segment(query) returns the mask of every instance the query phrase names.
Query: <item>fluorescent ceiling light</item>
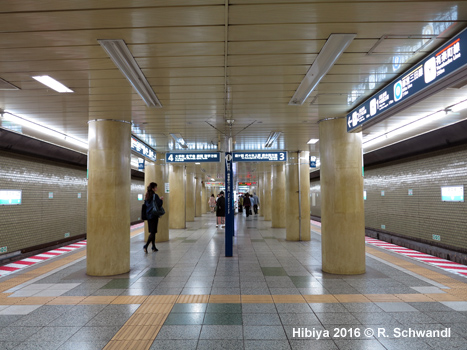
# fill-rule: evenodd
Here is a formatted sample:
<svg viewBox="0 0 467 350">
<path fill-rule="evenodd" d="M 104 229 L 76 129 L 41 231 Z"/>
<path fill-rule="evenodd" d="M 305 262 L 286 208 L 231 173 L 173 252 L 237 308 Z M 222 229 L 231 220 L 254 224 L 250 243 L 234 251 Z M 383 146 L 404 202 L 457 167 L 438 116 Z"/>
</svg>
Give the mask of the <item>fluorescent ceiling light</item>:
<svg viewBox="0 0 467 350">
<path fill-rule="evenodd" d="M 450 107 L 448 107 L 449 110 L 453 112 L 457 112 L 459 111 L 467 108 L 467 101 L 463 101 L 461 102 L 456 104 Z"/>
<path fill-rule="evenodd" d="M 331 34 L 307 73 L 289 103 L 289 105 L 302 105 L 311 92 L 312 92 L 334 64 L 356 36 L 356 34 Z"/>
<path fill-rule="evenodd" d="M 306 143 L 309 144 L 315 144 L 320 140 L 318 139 L 311 139 Z"/>
<path fill-rule="evenodd" d="M 15 124 L 20 125 L 29 129 L 46 134 L 46 135 L 50 136 L 67 141 L 67 142 L 87 149 L 88 147 L 87 142 L 55 130 L 49 127 L 39 124 L 35 122 L 16 115 L 10 112 L 4 112 L 1 114 L 3 119 Z"/>
<path fill-rule="evenodd" d="M 32 76 L 32 78 L 36 80 L 54 90 L 60 93 L 71 93 L 75 92 L 73 91 L 61 83 L 47 75 L 42 75 L 44 76 Z"/>
<path fill-rule="evenodd" d="M 181 135 L 182 134 L 173 134 L 171 133 L 172 138 L 183 148 L 186 149 L 188 148 L 188 146 L 185 141 Z"/>
<path fill-rule="evenodd" d="M 278 138 L 281 134 L 281 132 L 271 132 L 264 146 L 266 148 L 268 148 L 272 146 L 273 144 Z"/>
<path fill-rule="evenodd" d="M 161 108 L 162 106 L 155 93 L 132 55 L 123 39 L 118 39 L 116 40 L 98 40 L 98 41 L 119 69 L 129 81 L 144 101 L 148 107 L 156 107 Z"/>
</svg>

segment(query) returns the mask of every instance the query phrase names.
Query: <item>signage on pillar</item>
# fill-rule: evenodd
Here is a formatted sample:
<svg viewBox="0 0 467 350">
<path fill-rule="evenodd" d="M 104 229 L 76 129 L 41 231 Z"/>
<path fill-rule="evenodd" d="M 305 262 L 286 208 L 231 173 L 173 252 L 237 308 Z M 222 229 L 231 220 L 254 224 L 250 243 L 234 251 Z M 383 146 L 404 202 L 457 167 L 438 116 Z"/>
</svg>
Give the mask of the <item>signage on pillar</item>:
<svg viewBox="0 0 467 350">
<path fill-rule="evenodd" d="M 317 167 L 316 163 L 317 157 L 315 156 L 310 156 L 310 168 L 315 168 Z"/>
<path fill-rule="evenodd" d="M 263 152 L 237 152 L 233 153 L 233 162 L 241 162 L 250 161 L 254 162 L 263 161 L 287 161 L 287 152 L 281 151 L 283 152 L 276 152 L 267 151 Z"/>
<path fill-rule="evenodd" d="M 200 162 L 220 162 L 220 152 L 203 153 L 198 152 L 194 153 L 166 153 L 166 163 L 179 163 Z"/>
<path fill-rule="evenodd" d="M 153 161 L 156 161 L 156 153 L 152 148 L 148 146 L 138 139 L 132 135 L 131 140 L 131 150 Z"/>
<path fill-rule="evenodd" d="M 232 153 L 225 153 L 225 202 L 226 206 L 225 215 L 226 222 L 225 227 L 225 256 L 229 257 L 233 256 L 233 246 L 234 224 L 234 214 L 233 181 L 233 160 Z"/>
<path fill-rule="evenodd" d="M 141 158 L 138 158 L 138 170 L 143 171 L 144 171 L 145 167 L 145 159 Z"/>
</svg>

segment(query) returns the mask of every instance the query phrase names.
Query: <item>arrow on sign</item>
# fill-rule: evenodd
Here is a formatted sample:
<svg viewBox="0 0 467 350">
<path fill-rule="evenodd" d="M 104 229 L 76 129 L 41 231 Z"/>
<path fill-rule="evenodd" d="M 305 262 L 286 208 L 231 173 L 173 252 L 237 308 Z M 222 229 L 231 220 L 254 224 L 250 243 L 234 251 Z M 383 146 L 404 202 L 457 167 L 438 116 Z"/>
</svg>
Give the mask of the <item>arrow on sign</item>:
<svg viewBox="0 0 467 350">
<path fill-rule="evenodd" d="M 350 128 L 352 120 L 351 117 L 348 117 L 348 127 Z"/>
</svg>

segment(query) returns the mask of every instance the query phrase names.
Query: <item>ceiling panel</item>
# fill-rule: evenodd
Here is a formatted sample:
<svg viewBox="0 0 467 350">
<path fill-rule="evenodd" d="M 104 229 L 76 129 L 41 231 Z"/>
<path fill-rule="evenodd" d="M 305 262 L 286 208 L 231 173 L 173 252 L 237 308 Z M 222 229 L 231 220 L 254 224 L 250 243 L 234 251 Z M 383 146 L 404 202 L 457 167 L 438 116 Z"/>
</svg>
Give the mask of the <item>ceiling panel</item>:
<svg viewBox="0 0 467 350">
<path fill-rule="evenodd" d="M 270 131 L 282 131 L 281 137 L 272 149 L 307 150 L 309 138 L 319 138 L 318 119 L 343 116 L 366 97 L 370 96 L 436 47 L 464 28 L 467 18 L 467 3 L 463 1 L 351 1 L 331 2 L 323 0 L 289 2 L 277 0 L 230 0 L 227 9 L 223 0 L 148 0 L 128 1 L 120 0 L 99 2 L 87 0 L 51 1 L 17 0 L 3 3 L 0 12 L 0 77 L 19 87 L 20 91 L 0 91 L 0 108 L 23 114 L 29 118 L 52 125 L 82 138 L 87 138 L 87 121 L 91 118 L 107 118 L 115 116 L 134 121 L 134 133 L 142 137 L 150 136 L 158 153 L 167 151 L 172 140 L 168 133 L 179 132 L 190 142 L 224 144 L 230 129 L 225 120 L 234 119 L 232 131 L 237 149 L 254 149 L 262 146 Z M 287 104 L 331 33 L 356 33 L 355 39 L 301 107 Z M 98 43 L 97 39 L 124 39 L 163 106 L 159 109 L 148 108 L 119 71 Z M 418 114 L 423 114 L 465 96 L 460 91 L 442 93 L 378 125 L 364 133 L 380 133 Z M 74 94 L 59 94 L 43 86 L 30 77 L 36 74 L 49 74 L 74 90 Z M 416 53 L 424 41 L 421 34 L 435 34 L 438 38 Z M 223 173 L 222 164 L 205 165 L 215 175 Z M 239 165 L 238 171 L 245 175 L 257 165 Z"/>
</svg>

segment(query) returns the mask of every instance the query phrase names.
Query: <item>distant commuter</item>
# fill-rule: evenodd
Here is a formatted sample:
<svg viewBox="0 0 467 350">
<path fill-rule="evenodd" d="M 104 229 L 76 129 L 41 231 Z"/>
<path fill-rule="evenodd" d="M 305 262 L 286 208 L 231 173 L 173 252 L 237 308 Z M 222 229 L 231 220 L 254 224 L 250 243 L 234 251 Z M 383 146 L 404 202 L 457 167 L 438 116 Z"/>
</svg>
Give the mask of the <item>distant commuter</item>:
<svg viewBox="0 0 467 350">
<path fill-rule="evenodd" d="M 248 192 L 246 195 L 245 193 L 243 204 L 245 209 L 246 215 L 246 217 L 249 217 L 251 210 L 251 203 L 250 198 Z"/>
<path fill-rule="evenodd" d="M 143 248 L 145 253 L 148 253 L 147 249 L 150 243 L 152 244 L 152 252 L 159 251 L 155 245 L 155 238 L 157 231 L 159 217 L 156 215 L 152 215 L 148 214 L 148 229 L 150 234 L 146 243 Z M 151 182 L 147 188 L 147 191 L 145 197 L 145 203 L 148 208 L 152 208 L 154 200 L 158 207 L 162 207 L 163 203 L 163 197 L 160 198 L 156 193 L 157 189 L 157 183 Z"/>
<path fill-rule="evenodd" d="M 217 211 L 216 209 L 217 222 L 216 227 L 219 227 L 219 225 L 223 225 L 220 227 L 224 228 L 225 227 L 224 222 L 225 224 L 225 202 L 224 193 L 222 190 L 219 194 L 217 201 Z"/>
<path fill-rule="evenodd" d="M 209 207 L 210 205 L 211 213 L 213 213 L 214 212 L 216 204 L 216 197 L 215 199 L 214 194 L 211 194 L 211 196 L 208 201 Z"/>
<path fill-rule="evenodd" d="M 253 206 L 255 215 L 259 214 L 258 213 L 258 208 L 260 204 L 259 199 L 259 198 L 256 194 L 256 193 L 255 191 L 252 198 L 254 199 L 254 204 Z"/>
</svg>

